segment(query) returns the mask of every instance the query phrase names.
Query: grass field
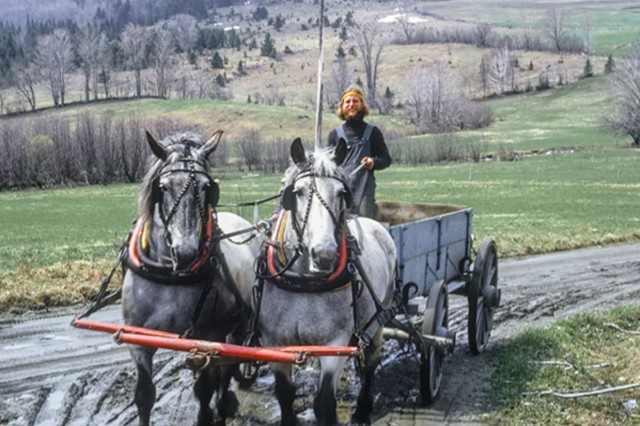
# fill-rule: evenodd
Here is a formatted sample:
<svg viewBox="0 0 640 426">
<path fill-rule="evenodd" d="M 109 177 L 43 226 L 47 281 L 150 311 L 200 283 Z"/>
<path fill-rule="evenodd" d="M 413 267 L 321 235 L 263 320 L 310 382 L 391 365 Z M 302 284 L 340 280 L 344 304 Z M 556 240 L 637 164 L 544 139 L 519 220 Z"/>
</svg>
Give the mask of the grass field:
<svg viewBox="0 0 640 426">
<path fill-rule="evenodd" d="M 625 410 L 623 403 L 637 400 L 638 389 L 603 394 L 586 398 L 557 398 L 547 393 L 551 391 L 567 394 L 586 390 L 608 388 L 637 382 L 637 360 L 640 354 L 637 336 L 622 333 L 606 324 L 614 324 L 625 330 L 638 330 L 640 326 L 640 308 L 636 306 L 626 306 L 607 311 L 584 313 L 567 320 L 558 322 L 543 329 L 530 329 L 508 342 L 497 347 L 492 354 L 496 371 L 492 378 L 492 395 L 497 408 L 484 419 L 490 424 L 513 425 L 545 424 L 552 425 L 568 425 L 638 424 L 640 418 L 635 409 Z"/>
<path fill-rule="evenodd" d="M 430 167 L 393 167 L 378 174 L 378 198 L 394 201 L 465 205 L 474 208 L 473 231 L 476 243 L 485 238 L 492 238 L 497 242 L 500 256 L 512 256 L 569 249 L 579 247 L 635 240 L 640 239 L 640 219 L 637 214 L 640 209 L 640 170 L 636 167 L 640 159 L 640 149 L 591 149 L 577 152 L 537 156 L 511 162 L 464 163 Z M 109 267 L 136 214 L 137 185 L 114 185 L 64 189 L 0 193 L 0 215 L 3 225 L 0 229 L 0 311 L 16 305 L 16 300 L 40 299 L 43 287 L 52 293 L 46 298 L 61 297 L 63 304 L 70 301 L 59 294 L 60 289 L 78 301 L 78 293 L 90 294 Z M 279 190 L 280 175 L 229 174 L 219 177 L 223 203 L 260 199 Z M 266 203 L 260 210 L 259 218 L 268 217 L 275 205 Z M 253 221 L 253 208 L 245 208 L 240 213 Z"/>
</svg>

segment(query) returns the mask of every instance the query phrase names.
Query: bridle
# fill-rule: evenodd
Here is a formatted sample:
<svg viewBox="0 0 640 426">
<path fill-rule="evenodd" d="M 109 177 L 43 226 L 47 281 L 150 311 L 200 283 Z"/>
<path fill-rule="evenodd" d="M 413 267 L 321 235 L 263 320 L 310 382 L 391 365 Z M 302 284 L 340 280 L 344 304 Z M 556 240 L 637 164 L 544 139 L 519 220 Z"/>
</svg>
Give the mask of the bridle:
<svg viewBox="0 0 640 426">
<path fill-rule="evenodd" d="M 164 226 L 163 236 L 168 246 L 172 245 L 172 238 L 169 226 L 190 188 L 193 192 L 194 200 L 198 208 L 202 229 L 200 236 L 199 256 L 195 259 L 193 265 L 200 265 L 209 254 L 211 249 L 213 233 L 212 229 L 216 219 L 215 208 L 220 197 L 218 185 L 207 172 L 207 166 L 201 159 L 192 157 L 190 146 L 186 146 L 185 155 L 175 160 L 162 166 L 152 182 L 151 196 L 153 205 L 158 205 L 158 213 Z M 164 176 L 170 175 L 176 173 L 188 173 L 188 178 L 183 185 L 168 211 L 166 213 L 162 202 L 163 188 L 160 179 Z M 208 182 L 204 202 L 202 202 L 197 177 L 198 175 L 205 176 Z M 173 261 L 174 252 L 170 249 L 170 254 Z"/>
<path fill-rule="evenodd" d="M 219 189 L 217 184 L 211 177 L 207 171 L 207 167 L 203 161 L 192 157 L 189 146 L 186 146 L 186 151 L 184 156 L 168 164 L 164 164 L 152 182 L 152 201 L 154 205 L 158 204 L 160 218 L 164 226 L 164 236 L 170 246 L 172 240 L 169 225 L 186 194 L 192 188 L 195 201 L 197 206 L 203 229 L 205 229 L 210 219 L 209 209 L 215 209 L 219 199 Z M 161 177 L 175 173 L 188 173 L 188 178 L 183 185 L 178 195 L 173 202 L 166 214 L 162 202 L 163 192 L 163 187 L 160 181 Z M 197 179 L 197 175 L 205 176 L 208 182 L 205 199 L 202 203 L 198 186 Z M 171 168 L 178 163 L 182 164 L 180 168 Z"/>
<path fill-rule="evenodd" d="M 330 178 L 338 181 L 342 184 L 344 189 L 341 195 L 341 207 L 338 217 L 320 193 L 317 188 L 316 180 L 319 176 L 314 172 L 313 167 L 309 166 L 299 172 L 293 179 L 291 183 L 283 190 L 282 201 L 282 205 L 285 210 L 291 210 L 292 224 L 298 239 L 298 246 L 301 248 L 304 232 L 308 224 L 313 198 L 317 198 L 321 205 L 326 209 L 330 216 L 334 226 L 334 236 L 338 242 L 343 232 L 346 221 L 346 214 L 351 207 L 352 197 L 349 186 L 345 180 L 339 176 L 321 176 L 324 178 Z M 297 216 L 297 206 L 295 188 L 295 184 L 299 179 L 310 178 L 311 182 L 309 189 L 303 217 L 301 226 Z"/>
</svg>

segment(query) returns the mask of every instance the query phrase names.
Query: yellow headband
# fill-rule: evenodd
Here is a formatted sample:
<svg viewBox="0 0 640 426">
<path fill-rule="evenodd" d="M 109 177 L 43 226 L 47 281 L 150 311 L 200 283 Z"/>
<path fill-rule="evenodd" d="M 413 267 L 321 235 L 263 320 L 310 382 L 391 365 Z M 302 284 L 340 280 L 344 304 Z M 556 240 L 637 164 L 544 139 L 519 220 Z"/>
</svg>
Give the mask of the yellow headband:
<svg viewBox="0 0 640 426">
<path fill-rule="evenodd" d="M 348 91 L 343 94 L 341 98 L 341 102 L 345 100 L 346 98 L 347 97 L 353 95 L 357 96 L 361 99 L 360 100 L 364 102 L 364 99 L 362 94 L 356 91 Z"/>
</svg>

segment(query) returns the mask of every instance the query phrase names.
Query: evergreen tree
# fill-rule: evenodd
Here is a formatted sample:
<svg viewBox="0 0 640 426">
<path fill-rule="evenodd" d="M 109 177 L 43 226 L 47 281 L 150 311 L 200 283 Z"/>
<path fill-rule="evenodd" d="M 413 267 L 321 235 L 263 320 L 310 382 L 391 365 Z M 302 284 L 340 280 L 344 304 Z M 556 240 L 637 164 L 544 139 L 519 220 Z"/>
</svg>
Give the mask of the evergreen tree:
<svg viewBox="0 0 640 426">
<path fill-rule="evenodd" d="M 591 62 L 589 58 L 587 58 L 584 66 L 583 73 L 583 78 L 589 78 L 593 76 L 593 70 Z"/>
<path fill-rule="evenodd" d="M 354 25 L 353 17 L 353 13 L 350 11 L 346 14 L 345 21 L 346 25 L 350 26 Z"/>
<path fill-rule="evenodd" d="M 605 64 L 604 68 L 604 72 L 605 74 L 609 74 L 613 72 L 615 67 L 615 64 L 613 58 L 611 54 L 609 54 L 608 57 L 607 61 Z"/>
<path fill-rule="evenodd" d="M 345 26 L 343 26 L 341 30 L 339 35 L 339 39 L 340 41 L 344 42 L 346 41 L 348 36 L 347 35 L 347 30 Z"/>
<path fill-rule="evenodd" d="M 280 31 L 284 25 L 285 21 L 283 17 L 280 15 L 278 15 L 273 23 L 273 26 L 276 31 Z"/>
<path fill-rule="evenodd" d="M 268 10 L 263 6 L 259 6 L 254 12 L 252 16 L 253 20 L 257 21 L 264 20 L 268 18 Z"/>
<path fill-rule="evenodd" d="M 270 57 L 275 59 L 277 55 L 277 52 L 275 47 L 275 43 L 273 39 L 270 34 L 271 33 L 267 33 L 263 42 L 261 46 L 261 56 L 263 56 Z"/>
<path fill-rule="evenodd" d="M 214 51 L 214 52 L 210 61 L 211 67 L 214 69 L 223 69 L 224 67 L 224 62 L 218 51 Z"/>
</svg>

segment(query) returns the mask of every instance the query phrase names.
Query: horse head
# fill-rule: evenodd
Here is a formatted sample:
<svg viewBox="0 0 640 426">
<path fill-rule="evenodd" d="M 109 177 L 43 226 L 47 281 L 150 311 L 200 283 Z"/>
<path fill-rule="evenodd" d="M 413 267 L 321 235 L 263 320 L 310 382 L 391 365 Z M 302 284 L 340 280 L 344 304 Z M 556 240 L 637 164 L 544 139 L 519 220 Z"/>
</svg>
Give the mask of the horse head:
<svg viewBox="0 0 640 426">
<path fill-rule="evenodd" d="M 340 167 L 346 156 L 347 146 L 344 140 L 340 141 L 334 150 L 323 150 L 318 148 L 311 154 L 307 154 L 299 137 L 291 145 L 291 158 L 294 164 L 286 173 L 282 202 L 284 208 L 290 211 L 291 229 L 298 241 L 298 249 L 308 260 L 308 272 L 314 274 L 325 274 L 333 271 L 338 261 L 337 255 L 344 238 L 346 215 L 350 207 L 351 193 L 345 177 Z"/>
<path fill-rule="evenodd" d="M 156 242 L 155 246 L 160 256 L 170 257 L 174 270 L 182 270 L 187 268 L 197 260 L 203 246 L 212 235 L 212 212 L 218 202 L 219 194 L 218 186 L 209 174 L 209 157 L 218 146 L 223 131 L 216 131 L 210 139 L 203 143 L 200 137 L 191 133 L 171 136 L 160 143 L 150 133 L 146 132 L 147 141 L 154 157 L 154 163 L 147 174 L 143 192 L 146 196 L 141 203 L 141 217 L 154 224 L 152 232 L 162 230 L 151 236 Z"/>
</svg>

